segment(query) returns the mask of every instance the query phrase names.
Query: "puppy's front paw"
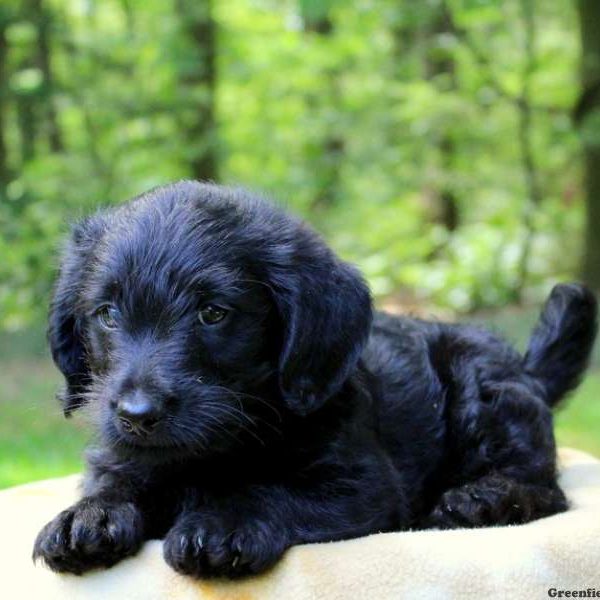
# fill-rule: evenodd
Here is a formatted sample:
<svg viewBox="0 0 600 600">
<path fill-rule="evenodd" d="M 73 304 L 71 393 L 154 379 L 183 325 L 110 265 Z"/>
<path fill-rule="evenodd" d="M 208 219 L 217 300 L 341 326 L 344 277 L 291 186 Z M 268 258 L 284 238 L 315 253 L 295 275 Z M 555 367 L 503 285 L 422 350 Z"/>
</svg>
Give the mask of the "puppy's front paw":
<svg viewBox="0 0 600 600">
<path fill-rule="evenodd" d="M 110 567 L 122 559 L 137 552 L 143 542 L 143 531 L 142 520 L 137 508 L 132 503 L 113 503 L 93 498 L 86 498 L 62 512 L 42 529 L 38 535 L 34 545 L 33 556 L 34 561 L 40 558 L 54 571 L 81 574 L 96 567 Z"/>
<path fill-rule="evenodd" d="M 258 573 L 264 571 L 276 562 L 290 545 L 289 536 L 285 530 L 265 520 L 251 519 L 245 522 L 230 515 L 195 513 L 183 514 L 166 536 L 163 549 L 166 562 L 178 572 L 196 577 L 206 577 L 221 576 L 235 578 Z"/>
</svg>

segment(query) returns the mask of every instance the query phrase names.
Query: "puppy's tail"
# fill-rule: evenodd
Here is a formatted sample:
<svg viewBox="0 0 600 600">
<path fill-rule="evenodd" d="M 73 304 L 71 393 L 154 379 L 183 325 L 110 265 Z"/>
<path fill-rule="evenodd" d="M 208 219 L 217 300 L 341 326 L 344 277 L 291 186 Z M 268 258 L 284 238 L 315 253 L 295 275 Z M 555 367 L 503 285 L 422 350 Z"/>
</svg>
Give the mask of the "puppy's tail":
<svg viewBox="0 0 600 600">
<path fill-rule="evenodd" d="M 524 360 L 526 370 L 543 384 L 546 391 L 546 402 L 553 407 L 570 391 L 577 387 L 588 365 L 597 331 L 597 301 L 593 293 L 584 286 L 575 283 L 557 285 L 553 289 L 542 310 L 539 321 L 533 332 Z"/>
</svg>

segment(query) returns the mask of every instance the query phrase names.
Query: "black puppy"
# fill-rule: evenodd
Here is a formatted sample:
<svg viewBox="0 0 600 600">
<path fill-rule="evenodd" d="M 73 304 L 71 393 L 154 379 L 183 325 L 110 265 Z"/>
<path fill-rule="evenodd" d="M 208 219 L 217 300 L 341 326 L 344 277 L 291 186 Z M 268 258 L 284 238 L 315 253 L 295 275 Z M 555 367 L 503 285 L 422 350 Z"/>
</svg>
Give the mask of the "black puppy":
<svg viewBox="0 0 600 600">
<path fill-rule="evenodd" d="M 89 453 L 83 499 L 57 516 L 39 533 L 33 553 L 55 570 L 80 574 L 95 567 L 107 567 L 138 551 L 144 540 L 164 537 L 164 558 L 177 571 L 195 576 L 240 576 L 268 569 L 291 545 L 351 538 L 375 532 L 426 527 L 449 528 L 522 523 L 565 510 L 568 504 L 556 481 L 555 446 L 550 408 L 578 383 L 588 360 L 596 332 L 595 296 L 579 285 L 557 285 L 549 299 L 524 357 L 494 335 L 475 328 L 373 314 L 368 289 L 356 270 L 336 257 L 312 230 L 269 204 L 240 191 L 185 181 L 153 190 L 126 205 L 90 217 L 75 228 L 64 257 L 51 311 L 49 337 L 54 359 L 67 381 L 62 403 L 66 416 L 86 402 L 97 420 L 101 443 Z"/>
</svg>

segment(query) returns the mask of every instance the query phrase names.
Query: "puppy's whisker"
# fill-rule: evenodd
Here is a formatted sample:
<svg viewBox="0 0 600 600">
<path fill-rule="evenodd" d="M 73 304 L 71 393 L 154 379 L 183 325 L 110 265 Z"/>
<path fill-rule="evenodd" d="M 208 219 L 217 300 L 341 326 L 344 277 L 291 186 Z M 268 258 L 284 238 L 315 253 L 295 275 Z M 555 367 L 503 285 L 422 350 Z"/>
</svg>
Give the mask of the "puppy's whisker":
<svg viewBox="0 0 600 600">
<path fill-rule="evenodd" d="M 211 388 L 223 390 L 233 396 L 241 405 L 240 398 L 246 398 L 257 401 L 265 406 L 274 412 L 280 422 L 282 421 L 282 417 L 280 412 L 270 403 L 264 399 L 252 394 L 246 392 L 238 391 L 232 389 L 222 385 L 211 385 Z"/>
<path fill-rule="evenodd" d="M 215 423 L 211 426 L 215 428 L 213 431 L 221 434 L 226 435 L 236 442 L 236 443 L 241 444 L 241 440 L 238 438 L 222 424 L 222 420 L 219 416 L 207 414 L 202 416 L 202 420 L 198 421 L 199 425 L 207 428 L 208 430 L 207 424 L 204 420 L 208 419 Z"/>
<path fill-rule="evenodd" d="M 226 434 L 235 439 L 238 444 L 243 442 L 231 433 L 223 423 L 223 416 L 232 419 L 241 430 L 246 432 L 264 446 L 265 442 L 260 436 L 242 421 L 243 418 L 254 427 L 256 427 L 256 423 L 252 418 L 233 406 L 209 401 L 205 401 L 201 407 L 208 412 L 203 412 L 202 415 L 197 415 L 196 423 L 201 427 L 206 424 L 207 419 L 212 422 L 216 422 L 216 426 L 221 432 Z"/>
<path fill-rule="evenodd" d="M 237 423 L 242 430 L 246 432 L 259 442 L 261 445 L 266 446 L 265 441 L 255 432 L 249 427 L 239 420 L 239 416 L 245 418 L 252 426 L 256 427 L 256 422 L 252 418 L 240 411 L 234 407 L 230 406 L 223 406 L 217 405 L 212 407 L 213 408 L 225 413 L 232 417 L 237 418 Z"/>
<path fill-rule="evenodd" d="M 194 446 L 187 440 L 180 440 L 173 437 L 173 441 L 177 447 L 188 449 L 193 452 L 197 452 L 200 450 L 194 447 L 198 441 L 195 436 L 201 437 L 201 450 L 208 448 L 209 442 L 208 437 L 201 431 L 177 420 L 173 416 L 168 416 L 167 421 L 172 425 L 173 433 L 188 432 L 194 435 Z"/>
<path fill-rule="evenodd" d="M 237 423 L 242 430 L 246 432 L 259 442 L 260 444 L 264 446 L 266 445 L 263 439 L 249 427 L 242 423 L 238 418 Z M 256 422 L 246 415 L 242 413 L 236 412 L 238 413 L 227 413 L 234 417 L 239 417 L 241 416 L 245 418 L 256 428 Z"/>
<path fill-rule="evenodd" d="M 279 436 L 282 436 L 282 431 L 266 419 L 257 415 L 249 416 L 244 412 L 241 397 L 247 397 L 260 401 L 273 410 L 279 421 L 282 422 L 281 414 L 267 402 L 259 398 L 259 397 L 232 390 L 223 386 L 214 386 L 215 388 L 224 390 L 232 397 L 235 399 L 239 406 L 239 411 L 244 418 L 250 422 L 256 429 L 257 425 L 257 421 L 268 427 Z M 236 410 L 234 406 L 227 405 L 230 410 Z M 223 405 L 219 405 L 219 409 L 223 407 Z"/>
</svg>

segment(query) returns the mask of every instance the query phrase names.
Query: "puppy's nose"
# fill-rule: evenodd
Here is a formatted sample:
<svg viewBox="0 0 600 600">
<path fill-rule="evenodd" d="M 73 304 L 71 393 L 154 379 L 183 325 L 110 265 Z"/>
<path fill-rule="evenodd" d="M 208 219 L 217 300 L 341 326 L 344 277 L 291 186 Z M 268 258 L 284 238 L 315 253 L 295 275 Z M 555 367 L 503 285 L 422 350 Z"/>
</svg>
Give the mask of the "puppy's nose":
<svg viewBox="0 0 600 600">
<path fill-rule="evenodd" d="M 154 431 L 164 416 L 163 412 L 159 404 L 148 395 L 139 390 L 137 390 L 120 398 L 117 404 L 117 415 L 122 428 L 127 432 L 143 436 L 148 435 Z"/>
</svg>

